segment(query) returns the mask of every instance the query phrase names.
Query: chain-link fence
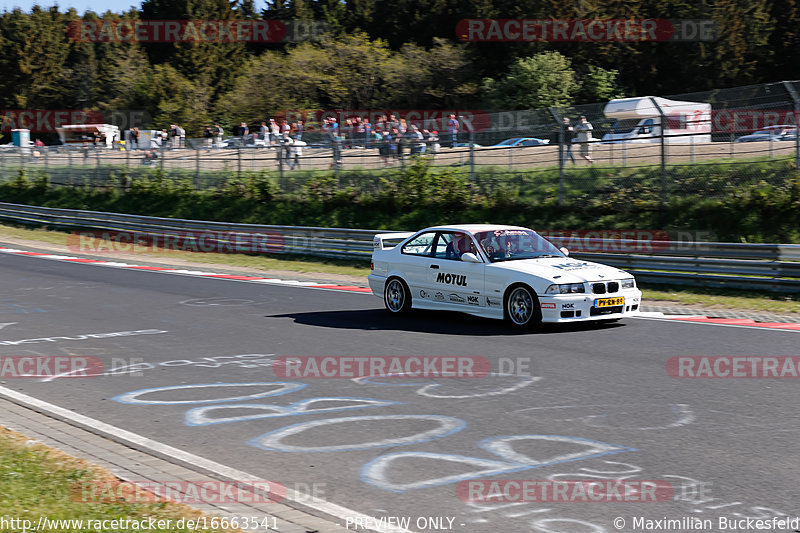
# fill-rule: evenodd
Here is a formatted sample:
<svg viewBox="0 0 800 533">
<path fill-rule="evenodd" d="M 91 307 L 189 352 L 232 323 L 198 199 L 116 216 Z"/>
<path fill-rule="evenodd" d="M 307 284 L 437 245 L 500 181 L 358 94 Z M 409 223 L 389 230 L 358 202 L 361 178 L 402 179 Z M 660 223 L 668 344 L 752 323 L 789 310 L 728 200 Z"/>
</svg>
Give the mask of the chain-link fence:
<svg viewBox="0 0 800 533">
<path fill-rule="evenodd" d="M 380 180 L 413 165 L 419 157 L 438 170 L 467 178 L 478 187 L 485 183 L 536 184 L 563 200 L 614 189 L 617 196 L 658 198 L 663 204 L 670 196 L 687 192 L 712 196 L 745 183 L 784 179 L 792 167 L 800 169 L 800 138 L 796 126 L 800 110 L 800 81 L 768 84 L 660 97 L 629 98 L 581 106 L 520 111 L 456 111 L 451 115 L 444 111 L 396 113 L 398 124 L 374 119 L 391 113 L 345 111 L 315 112 L 315 118 L 338 117 L 336 130 L 315 128 L 313 119 L 302 141 L 276 136 L 264 140 L 257 135 L 219 139 L 196 139 L 139 147 L 117 143 L 113 149 L 97 149 L 89 144 L 55 146 L 3 147 L 0 151 L 0 180 L 14 179 L 21 169 L 43 169 L 54 185 L 102 187 L 123 175 L 130 179 L 155 175 L 189 179 L 196 189 L 214 188 L 228 180 L 254 173 L 271 176 L 284 188 L 290 188 L 316 175 L 340 179 L 340 185 L 368 190 L 380 186 Z"/>
</svg>

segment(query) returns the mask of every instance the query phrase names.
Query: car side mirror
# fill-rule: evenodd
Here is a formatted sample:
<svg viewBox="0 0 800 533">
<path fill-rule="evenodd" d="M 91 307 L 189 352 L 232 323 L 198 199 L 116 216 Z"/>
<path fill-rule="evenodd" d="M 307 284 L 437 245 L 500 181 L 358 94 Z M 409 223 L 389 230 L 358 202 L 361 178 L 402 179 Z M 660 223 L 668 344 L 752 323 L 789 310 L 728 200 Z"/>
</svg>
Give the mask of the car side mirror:
<svg viewBox="0 0 800 533">
<path fill-rule="evenodd" d="M 564 255 L 569 256 L 569 250 L 565 247 L 561 247 L 560 250 Z"/>
<path fill-rule="evenodd" d="M 472 263 L 480 263 L 482 262 L 474 253 L 470 252 L 466 252 L 462 254 L 461 259 L 462 261 Z"/>
</svg>

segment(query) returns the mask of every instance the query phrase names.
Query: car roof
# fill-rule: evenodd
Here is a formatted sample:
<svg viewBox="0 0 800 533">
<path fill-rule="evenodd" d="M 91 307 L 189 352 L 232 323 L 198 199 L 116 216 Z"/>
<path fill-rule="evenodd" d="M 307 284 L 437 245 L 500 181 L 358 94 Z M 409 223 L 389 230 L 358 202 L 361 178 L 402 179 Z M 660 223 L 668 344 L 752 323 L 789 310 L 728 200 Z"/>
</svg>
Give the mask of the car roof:
<svg viewBox="0 0 800 533">
<path fill-rule="evenodd" d="M 512 229 L 520 230 L 518 229 L 531 230 L 528 228 L 518 226 L 491 224 L 458 224 L 454 225 L 447 225 L 437 226 L 421 229 L 420 231 L 442 231 L 446 230 L 455 231 L 464 231 L 470 233 L 474 233 L 486 231 Z"/>
</svg>

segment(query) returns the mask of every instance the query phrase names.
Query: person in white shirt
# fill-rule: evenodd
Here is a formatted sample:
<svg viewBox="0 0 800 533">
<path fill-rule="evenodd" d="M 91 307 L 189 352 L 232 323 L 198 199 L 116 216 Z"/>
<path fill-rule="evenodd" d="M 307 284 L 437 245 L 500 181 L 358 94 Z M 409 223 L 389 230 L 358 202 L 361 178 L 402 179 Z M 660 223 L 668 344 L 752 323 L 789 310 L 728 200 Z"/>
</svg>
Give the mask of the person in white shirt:
<svg viewBox="0 0 800 533">
<path fill-rule="evenodd" d="M 585 116 L 581 116 L 580 121 L 574 128 L 580 148 L 580 155 L 591 164 L 594 162 L 591 156 L 591 146 L 593 126 L 588 121 Z"/>
</svg>

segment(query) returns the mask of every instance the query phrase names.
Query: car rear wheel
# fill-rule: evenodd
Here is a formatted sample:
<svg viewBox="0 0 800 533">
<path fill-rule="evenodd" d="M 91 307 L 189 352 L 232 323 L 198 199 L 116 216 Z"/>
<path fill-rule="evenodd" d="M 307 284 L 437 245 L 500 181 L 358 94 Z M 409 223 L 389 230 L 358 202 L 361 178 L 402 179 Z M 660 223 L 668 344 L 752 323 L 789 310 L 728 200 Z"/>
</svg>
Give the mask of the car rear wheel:
<svg viewBox="0 0 800 533">
<path fill-rule="evenodd" d="M 514 326 L 523 329 L 531 329 L 539 326 L 541 322 L 541 313 L 538 299 L 530 288 L 522 284 L 511 289 L 508 293 L 506 298 L 505 313 L 507 320 Z"/>
<path fill-rule="evenodd" d="M 384 302 L 388 311 L 395 314 L 407 313 L 411 307 L 411 299 L 410 292 L 406 284 L 400 278 L 392 278 L 387 281 L 384 293 Z"/>
</svg>

